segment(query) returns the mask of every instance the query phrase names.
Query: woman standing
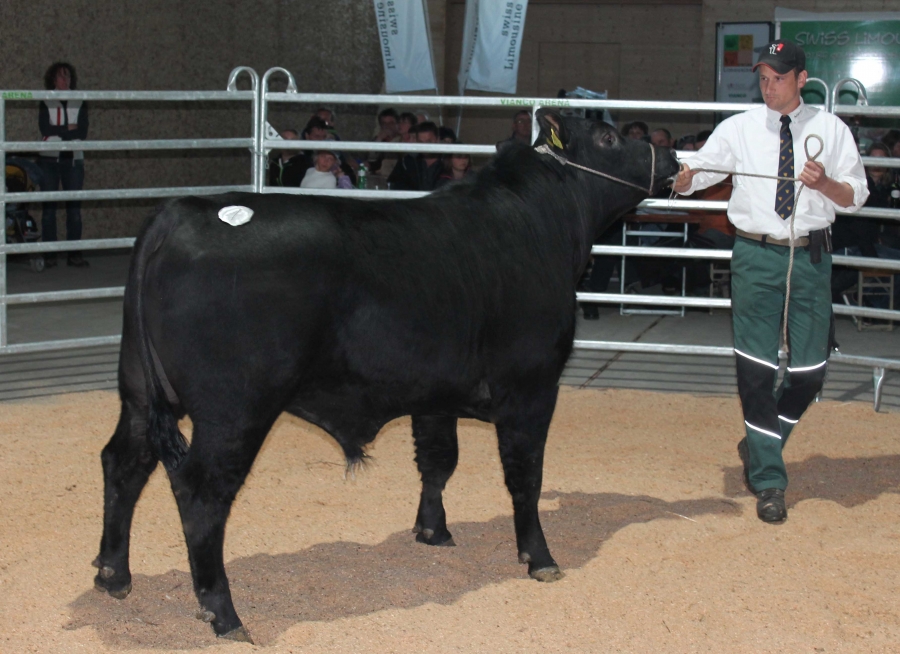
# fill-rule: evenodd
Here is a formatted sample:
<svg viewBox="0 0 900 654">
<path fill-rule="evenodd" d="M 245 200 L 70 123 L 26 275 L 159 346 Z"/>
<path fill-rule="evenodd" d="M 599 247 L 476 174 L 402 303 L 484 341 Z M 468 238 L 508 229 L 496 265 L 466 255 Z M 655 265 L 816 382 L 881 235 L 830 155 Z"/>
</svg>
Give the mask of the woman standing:
<svg viewBox="0 0 900 654">
<path fill-rule="evenodd" d="M 47 100 L 40 103 L 39 112 L 39 127 L 44 141 L 68 141 L 83 140 L 87 137 L 88 123 L 88 113 L 86 104 L 79 100 Z M 41 191 L 58 191 L 60 183 L 64 191 L 75 191 L 83 189 L 84 175 L 83 151 L 41 151 L 40 164 L 44 177 Z M 58 62 L 50 66 L 44 76 L 45 87 L 49 90 L 64 91 L 77 89 L 77 73 L 70 63 Z M 80 201 L 66 201 L 66 239 L 72 241 L 80 240 L 82 232 L 81 205 Z M 57 241 L 56 216 L 57 203 L 46 201 L 43 205 L 42 222 L 43 242 Z M 67 260 L 68 266 L 85 267 L 89 265 L 79 251 L 70 251 Z M 57 264 L 55 253 L 49 253 L 46 259 L 46 267 L 53 267 Z"/>
</svg>

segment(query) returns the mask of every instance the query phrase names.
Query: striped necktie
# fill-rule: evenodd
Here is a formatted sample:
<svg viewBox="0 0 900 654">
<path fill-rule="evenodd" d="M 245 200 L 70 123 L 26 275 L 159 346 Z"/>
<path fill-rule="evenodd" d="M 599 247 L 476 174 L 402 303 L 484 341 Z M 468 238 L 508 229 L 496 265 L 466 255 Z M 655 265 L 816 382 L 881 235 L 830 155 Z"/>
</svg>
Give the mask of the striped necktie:
<svg viewBox="0 0 900 654">
<path fill-rule="evenodd" d="M 780 132 L 780 148 L 778 174 L 778 178 L 794 178 L 794 160 L 792 135 L 790 129 L 791 117 L 784 114 L 781 118 L 782 126 Z M 782 219 L 788 219 L 793 211 L 795 190 L 794 182 L 790 180 L 782 181 L 778 180 L 777 185 L 775 209 Z"/>
</svg>

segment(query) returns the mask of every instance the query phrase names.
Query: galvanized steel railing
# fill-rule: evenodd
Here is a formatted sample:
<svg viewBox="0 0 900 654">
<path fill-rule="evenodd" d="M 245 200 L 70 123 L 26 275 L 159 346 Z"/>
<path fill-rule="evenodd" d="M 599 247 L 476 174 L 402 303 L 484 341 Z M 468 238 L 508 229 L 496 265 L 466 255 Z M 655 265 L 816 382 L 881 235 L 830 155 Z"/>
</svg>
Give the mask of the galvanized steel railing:
<svg viewBox="0 0 900 654">
<path fill-rule="evenodd" d="M 249 185 L 10 193 L 0 192 L 0 214 L 5 215 L 5 203 L 14 202 L 164 198 L 241 191 L 263 193 L 283 193 L 368 198 L 413 198 L 428 195 L 422 192 L 379 190 L 343 190 L 331 191 L 266 186 L 267 153 L 273 149 L 323 149 L 359 152 L 460 153 L 492 155 L 496 147 L 489 145 L 375 143 L 364 141 L 295 141 L 266 138 L 269 103 L 297 103 L 326 105 L 361 104 L 384 106 L 469 106 L 535 110 L 545 107 L 683 112 L 740 112 L 754 105 L 732 103 L 571 99 L 299 93 L 293 75 L 282 67 L 271 68 L 260 78 L 252 68 L 238 67 L 231 72 L 226 91 L 8 91 L 0 93 L 0 167 L 5 167 L 6 152 L 61 151 L 73 150 L 90 151 L 162 150 L 225 148 L 249 148 L 252 154 Z M 249 101 L 252 107 L 250 138 L 137 140 L 61 142 L 8 142 L 5 135 L 5 103 L 9 101 L 63 99 L 134 101 Z M 75 339 L 9 345 L 7 341 L 7 306 L 18 304 L 116 297 L 123 295 L 124 287 L 72 291 L 8 295 L 6 284 L 6 258 L 8 254 L 52 252 L 70 249 L 72 244 L 64 242 L 0 245 L 0 354 L 69 348 L 118 343 L 120 336 Z M 645 296 L 602 293 L 578 293 L 578 301 L 678 306 L 730 308 L 729 299 Z M 719 347 L 600 341 L 575 341 L 575 347 L 583 349 L 732 356 L 732 349 Z M 731 251 L 613 246 L 593 246 L 593 254 L 715 259 L 730 259 Z M 873 367 L 877 410 L 885 369 L 900 370 L 900 361 L 839 354 L 831 359 L 836 362 Z M 728 202 L 650 199 L 639 206 L 649 209 L 725 211 Z M 900 116 L 900 107 L 847 106 L 826 104 L 823 108 L 839 115 Z M 900 263 L 882 259 L 834 256 L 834 264 L 900 271 Z M 900 311 L 834 305 L 835 314 L 900 320 Z M 131 247 L 135 239 L 97 239 L 78 242 L 79 250 Z M 866 208 L 853 215 L 900 221 L 900 210 Z M 269 79 L 276 74 L 288 78 L 285 92 L 269 92 Z M 863 164 L 900 168 L 900 160 L 864 157 Z M 251 81 L 251 91 L 237 91 L 236 82 L 241 74 L 247 74 Z M 679 159 L 688 160 L 692 153 L 679 153 Z M 828 99 L 828 85 L 817 79 L 825 87 Z"/>
</svg>

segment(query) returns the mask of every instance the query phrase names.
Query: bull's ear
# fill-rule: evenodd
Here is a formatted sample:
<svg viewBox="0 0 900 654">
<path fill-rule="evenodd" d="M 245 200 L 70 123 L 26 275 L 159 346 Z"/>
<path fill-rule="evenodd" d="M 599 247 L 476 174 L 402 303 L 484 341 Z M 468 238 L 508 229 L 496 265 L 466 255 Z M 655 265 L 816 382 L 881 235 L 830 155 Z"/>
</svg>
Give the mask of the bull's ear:
<svg viewBox="0 0 900 654">
<path fill-rule="evenodd" d="M 560 150 L 564 150 L 568 142 L 568 136 L 561 116 L 555 110 L 540 108 L 536 114 L 541 130 L 540 136 L 538 140 L 541 144 L 545 143 Z"/>
</svg>

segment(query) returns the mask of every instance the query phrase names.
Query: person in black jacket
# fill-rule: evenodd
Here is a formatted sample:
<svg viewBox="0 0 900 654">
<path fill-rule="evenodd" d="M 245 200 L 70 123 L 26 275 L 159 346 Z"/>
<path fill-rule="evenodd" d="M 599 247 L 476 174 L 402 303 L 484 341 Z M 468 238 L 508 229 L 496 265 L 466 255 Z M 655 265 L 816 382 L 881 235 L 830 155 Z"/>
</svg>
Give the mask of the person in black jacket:
<svg viewBox="0 0 900 654">
<path fill-rule="evenodd" d="M 41 102 L 39 108 L 39 127 L 44 141 L 73 141 L 86 139 L 88 128 L 88 111 L 86 103 L 79 100 L 47 100 Z M 40 164 L 43 175 L 42 191 L 57 191 L 61 183 L 64 191 L 83 190 L 84 178 L 84 156 L 82 151 L 41 151 Z M 65 91 L 77 89 L 77 76 L 74 66 L 65 62 L 57 62 L 50 66 L 44 76 L 45 87 L 49 90 Z M 81 202 L 69 200 L 66 204 L 66 240 L 75 241 L 81 239 L 82 231 Z M 57 203 L 46 201 L 43 205 L 42 222 L 43 241 L 57 241 L 56 216 Z M 68 266 L 87 267 L 88 263 L 77 250 L 68 253 Z M 46 267 L 56 266 L 56 253 L 49 253 L 46 259 Z"/>
<path fill-rule="evenodd" d="M 442 159 L 438 153 L 425 153 L 417 155 L 409 154 L 404 156 L 396 166 L 388 179 L 389 187 L 394 190 L 430 191 L 434 190 L 443 171 Z M 435 123 L 427 121 L 416 125 L 416 142 L 421 143 L 437 143 L 439 139 L 439 130 Z"/>
</svg>

